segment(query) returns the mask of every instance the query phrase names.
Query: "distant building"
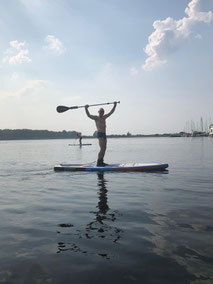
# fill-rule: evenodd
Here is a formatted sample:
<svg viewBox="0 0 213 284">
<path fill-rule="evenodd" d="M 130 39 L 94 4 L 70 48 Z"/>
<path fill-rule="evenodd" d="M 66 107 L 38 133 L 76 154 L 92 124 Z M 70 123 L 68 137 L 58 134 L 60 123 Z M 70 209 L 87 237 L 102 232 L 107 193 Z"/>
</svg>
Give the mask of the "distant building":
<svg viewBox="0 0 213 284">
<path fill-rule="evenodd" d="M 213 137 L 213 125 L 212 123 L 209 127 L 210 131 L 209 132 L 209 136 Z"/>
</svg>

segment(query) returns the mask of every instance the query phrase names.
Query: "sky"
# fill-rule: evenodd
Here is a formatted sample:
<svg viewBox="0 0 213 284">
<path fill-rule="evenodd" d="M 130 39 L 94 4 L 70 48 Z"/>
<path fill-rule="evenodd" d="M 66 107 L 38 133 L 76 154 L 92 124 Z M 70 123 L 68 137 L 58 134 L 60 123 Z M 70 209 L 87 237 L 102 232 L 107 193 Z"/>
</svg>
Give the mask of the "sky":
<svg viewBox="0 0 213 284">
<path fill-rule="evenodd" d="M 78 131 L 85 135 L 92 135 L 95 130 L 95 123 L 86 116 L 84 107 L 58 114 L 56 110 L 57 105 L 72 106 L 80 106 L 120 101 L 114 114 L 107 119 L 107 134 L 139 134 L 174 133 L 199 127 L 201 118 L 207 127 L 213 120 L 213 0 L 205 0 L 74 0 L 0 0 L 0 129 L 44 129 L 56 131 Z M 98 114 L 98 107 L 89 107 L 90 114 Z M 113 105 L 104 106 L 105 112 L 110 111 Z"/>
</svg>

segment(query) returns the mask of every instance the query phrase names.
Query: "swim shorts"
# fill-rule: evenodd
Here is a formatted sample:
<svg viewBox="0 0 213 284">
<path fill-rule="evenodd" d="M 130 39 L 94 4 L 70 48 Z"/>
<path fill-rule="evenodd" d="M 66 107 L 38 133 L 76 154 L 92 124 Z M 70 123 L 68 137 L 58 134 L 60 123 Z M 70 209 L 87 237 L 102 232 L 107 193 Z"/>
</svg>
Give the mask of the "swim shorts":
<svg viewBox="0 0 213 284">
<path fill-rule="evenodd" d="M 97 138 L 102 138 L 106 139 L 106 133 L 101 132 L 97 132 L 96 136 L 97 134 Z"/>
</svg>

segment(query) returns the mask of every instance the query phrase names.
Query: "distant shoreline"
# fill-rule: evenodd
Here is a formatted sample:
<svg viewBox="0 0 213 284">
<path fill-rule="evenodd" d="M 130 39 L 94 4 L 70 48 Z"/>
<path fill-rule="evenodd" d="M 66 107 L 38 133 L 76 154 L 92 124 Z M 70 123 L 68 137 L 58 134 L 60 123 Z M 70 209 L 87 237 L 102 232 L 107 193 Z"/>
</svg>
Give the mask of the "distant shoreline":
<svg viewBox="0 0 213 284">
<path fill-rule="evenodd" d="M 1 130 L 0 128 L 0 141 L 11 140 L 37 140 L 58 139 L 78 139 L 77 134 L 80 132 L 74 131 L 65 131 L 67 130 L 59 131 L 40 130 L 22 129 L 5 129 Z M 107 135 L 107 138 L 133 138 L 162 137 L 182 137 L 191 136 L 184 132 L 176 133 L 153 134 L 138 134 L 134 135 L 129 133 L 125 134 L 113 134 Z M 92 136 L 82 135 L 83 139 L 89 139 L 94 138 L 96 137 L 95 132 Z"/>
</svg>

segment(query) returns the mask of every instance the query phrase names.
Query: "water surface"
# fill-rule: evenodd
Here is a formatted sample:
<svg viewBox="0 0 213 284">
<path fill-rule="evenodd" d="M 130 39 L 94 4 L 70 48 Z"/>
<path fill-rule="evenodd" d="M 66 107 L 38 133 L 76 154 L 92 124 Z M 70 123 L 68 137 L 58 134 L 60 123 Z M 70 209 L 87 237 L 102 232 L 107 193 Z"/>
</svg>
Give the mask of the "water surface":
<svg viewBox="0 0 213 284">
<path fill-rule="evenodd" d="M 76 141 L 69 140 L 0 141 L 0 208 L 1 212 L 0 225 L 1 230 L 0 241 L 0 283 L 135 283 L 213 283 L 213 248 L 212 244 L 213 234 L 213 188 L 212 184 L 213 160 L 213 139 L 205 137 L 203 138 L 144 138 L 108 139 L 108 146 L 105 161 L 110 163 L 127 162 L 161 162 L 169 163 L 169 171 L 154 173 L 91 173 L 53 172 L 54 165 L 60 163 L 82 163 L 95 161 L 98 149 L 97 141 L 93 139 L 82 141 L 93 145 L 80 148 L 67 145 Z"/>
</svg>

